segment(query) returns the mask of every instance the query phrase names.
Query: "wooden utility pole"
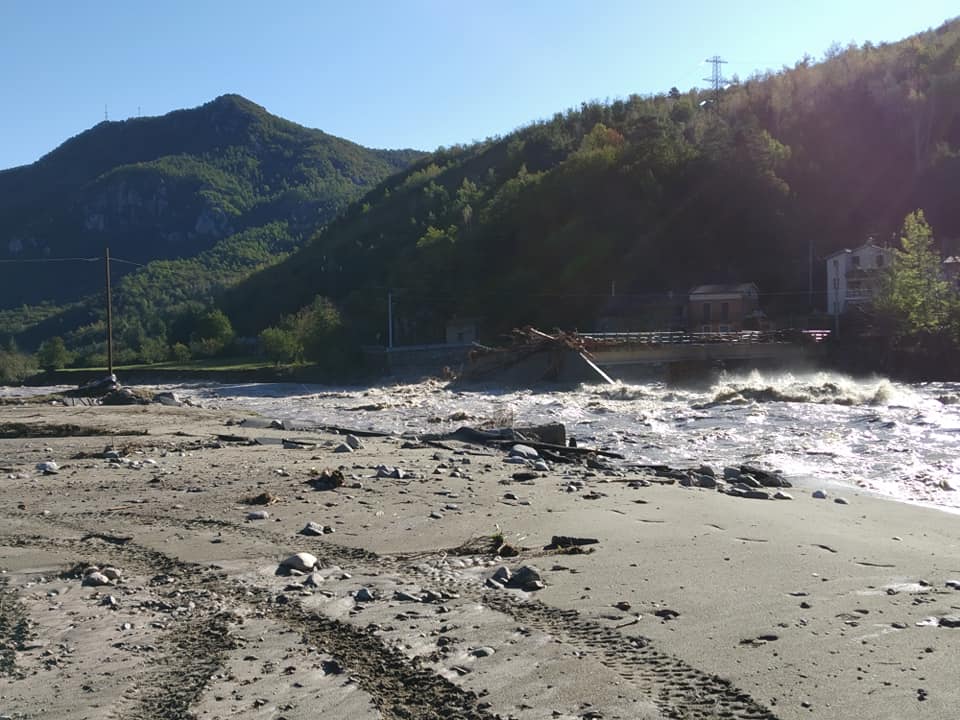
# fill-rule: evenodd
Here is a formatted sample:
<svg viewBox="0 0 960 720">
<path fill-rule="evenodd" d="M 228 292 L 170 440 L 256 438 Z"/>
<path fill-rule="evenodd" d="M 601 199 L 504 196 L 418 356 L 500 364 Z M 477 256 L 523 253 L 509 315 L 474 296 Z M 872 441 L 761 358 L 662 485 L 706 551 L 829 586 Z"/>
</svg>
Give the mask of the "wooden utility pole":
<svg viewBox="0 0 960 720">
<path fill-rule="evenodd" d="M 112 332 L 112 299 L 111 284 L 110 261 L 110 252 L 108 246 L 105 250 L 105 268 L 106 290 L 107 316 L 107 353 L 108 373 L 109 377 L 113 375 L 113 355 Z"/>
</svg>

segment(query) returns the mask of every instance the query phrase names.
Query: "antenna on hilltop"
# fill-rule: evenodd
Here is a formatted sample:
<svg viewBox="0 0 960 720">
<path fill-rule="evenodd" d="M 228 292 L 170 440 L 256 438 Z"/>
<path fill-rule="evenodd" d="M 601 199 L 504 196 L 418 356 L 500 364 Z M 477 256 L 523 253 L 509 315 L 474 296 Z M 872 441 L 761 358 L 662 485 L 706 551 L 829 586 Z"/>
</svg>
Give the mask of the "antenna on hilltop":
<svg viewBox="0 0 960 720">
<path fill-rule="evenodd" d="M 108 121 L 108 108 L 106 103 L 104 106 L 104 122 Z"/>
<path fill-rule="evenodd" d="M 727 64 L 727 61 L 723 60 L 719 55 L 715 55 L 711 58 L 704 61 L 712 65 L 712 73 L 710 77 L 704 79 L 712 84 L 713 92 L 713 108 L 715 112 L 719 112 L 720 108 L 720 92 L 724 84 L 729 81 L 722 77 L 721 68 L 721 64 Z"/>
</svg>

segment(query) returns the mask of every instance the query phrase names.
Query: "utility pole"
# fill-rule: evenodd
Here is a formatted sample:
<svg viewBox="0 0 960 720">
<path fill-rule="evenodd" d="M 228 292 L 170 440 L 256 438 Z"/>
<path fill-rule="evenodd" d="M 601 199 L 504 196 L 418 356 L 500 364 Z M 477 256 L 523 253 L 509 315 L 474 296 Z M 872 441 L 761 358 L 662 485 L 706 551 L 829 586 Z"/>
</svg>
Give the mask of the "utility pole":
<svg viewBox="0 0 960 720">
<path fill-rule="evenodd" d="M 388 349 L 393 349 L 393 295 L 392 291 L 388 291 Z"/>
<path fill-rule="evenodd" d="M 711 83 L 713 90 L 713 108 L 714 112 L 719 113 L 720 109 L 720 93 L 723 86 L 728 80 L 722 77 L 721 65 L 728 63 L 718 55 L 714 55 L 712 58 L 709 58 L 704 61 L 712 65 L 712 72 L 711 77 L 703 79 Z"/>
<path fill-rule="evenodd" d="M 110 261 L 110 254 L 108 246 L 105 250 L 105 267 L 106 289 L 107 313 L 107 353 L 108 375 L 113 377 L 113 355 L 112 332 L 112 301 L 111 284 Z"/>
</svg>

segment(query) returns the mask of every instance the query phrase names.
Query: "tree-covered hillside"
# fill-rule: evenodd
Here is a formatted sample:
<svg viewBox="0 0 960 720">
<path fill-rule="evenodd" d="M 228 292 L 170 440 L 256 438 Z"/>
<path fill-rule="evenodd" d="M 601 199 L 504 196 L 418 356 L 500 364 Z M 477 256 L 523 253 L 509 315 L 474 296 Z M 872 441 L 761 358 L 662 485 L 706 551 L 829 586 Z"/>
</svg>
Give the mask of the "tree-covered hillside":
<svg viewBox="0 0 960 720">
<path fill-rule="evenodd" d="M 860 245 L 870 234 L 881 242 L 890 238 L 908 212 L 921 207 L 941 239 L 960 236 L 960 24 L 955 21 L 895 44 L 831 49 L 824 61 L 800 60 L 795 67 L 733 83 L 718 96 L 698 90 L 584 105 L 495 140 L 440 151 L 380 184 L 290 257 L 233 288 L 221 303 L 240 331 L 252 333 L 309 303 L 318 293 L 335 301 L 360 342 L 384 341 L 388 290 L 393 289 L 397 331 L 406 342 L 437 340 L 449 317 L 478 318 L 487 336 L 516 324 L 592 328 L 615 286 L 617 293 L 645 296 L 707 282 L 757 282 L 768 314 L 795 315 L 823 307 L 823 256 L 839 248 Z M 808 291 L 812 256 L 814 292 Z"/>
<path fill-rule="evenodd" d="M 272 241 L 260 249 L 269 253 L 293 249 L 301 238 L 328 222 L 352 200 L 423 154 L 415 151 L 372 150 L 274 116 L 241 96 L 225 95 L 201 107 L 152 117 L 101 123 L 70 140 L 35 163 L 0 172 L 0 261 L 0 309 L 43 302 L 58 304 L 77 300 L 102 286 L 102 273 L 74 264 L 8 262 L 49 258 L 100 256 L 107 245 L 116 256 L 143 264 L 156 260 L 190 259 L 215 248 L 216 264 L 200 263 L 187 276 L 202 268 L 222 277 L 224 269 L 253 268 L 244 248 L 250 235 L 269 235 Z M 169 289 L 162 287 L 149 290 L 153 300 Z M 172 289 L 173 295 L 189 293 L 189 286 Z M 241 248 L 239 258 L 229 257 L 232 248 Z M 167 283 L 181 280 L 167 272 Z M 117 266 L 118 274 L 135 266 Z"/>
</svg>

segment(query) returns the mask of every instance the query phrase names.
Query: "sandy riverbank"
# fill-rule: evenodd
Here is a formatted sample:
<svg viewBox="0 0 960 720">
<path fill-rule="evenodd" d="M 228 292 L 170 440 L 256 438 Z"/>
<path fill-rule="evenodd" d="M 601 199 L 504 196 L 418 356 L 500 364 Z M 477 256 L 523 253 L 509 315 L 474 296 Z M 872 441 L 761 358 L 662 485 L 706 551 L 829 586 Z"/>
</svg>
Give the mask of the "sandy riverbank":
<svg viewBox="0 0 960 720">
<path fill-rule="evenodd" d="M 809 489 L 795 489 L 792 501 L 749 500 L 675 486 L 629 487 L 635 472 L 557 465 L 528 483 L 510 480 L 519 467 L 505 463 L 503 453 L 474 445 L 404 448 L 401 439 L 365 439 L 362 450 L 334 454 L 341 436 L 229 425 L 237 416 L 192 408 L 0 406 L 0 427 L 23 422 L 34 436 L 55 425 L 67 436 L 0 439 L 0 569 L 0 716 L 49 718 L 304 718 L 322 715 L 357 718 L 955 718 L 960 701 L 954 674 L 960 630 L 925 623 L 927 618 L 960 615 L 960 593 L 945 584 L 960 577 L 960 536 L 956 516 L 849 493 L 847 506 L 810 498 Z M 499 565 L 538 567 L 546 587 L 530 593 L 484 587 Z M 318 556 L 321 570 L 311 576 L 277 576 L 278 561 L 299 550 Z M 106 587 L 83 587 L 78 563 L 119 567 L 123 581 Z M 554 534 L 598 538 L 590 553 L 572 555 L 544 549 Z M 314 469 L 343 467 L 345 486 L 324 492 L 305 484 Z M 522 555 L 497 561 L 487 550 L 498 528 Z M 298 534 L 309 520 L 336 531 L 316 538 Z M 215 440 L 218 433 L 261 439 L 259 446 Z M 375 477 L 380 464 L 402 468 L 407 478 Z M 60 464 L 58 474 L 41 475 L 34 466 L 50 459 Z M 278 443 L 291 436 L 317 445 L 294 450 Z M 108 444 L 119 450 L 119 461 L 99 456 Z M 376 598 L 364 603 L 353 596 L 364 587 Z M 248 513 L 261 510 L 270 517 L 248 521 Z M 582 481 L 582 490 L 567 492 L 571 480 Z M 270 505 L 248 504 L 265 493 Z"/>
</svg>

